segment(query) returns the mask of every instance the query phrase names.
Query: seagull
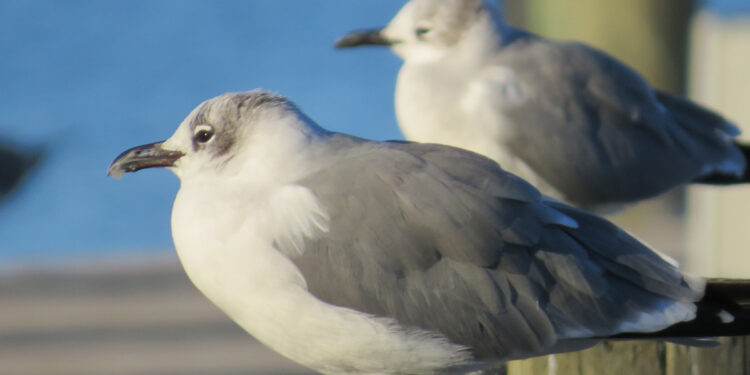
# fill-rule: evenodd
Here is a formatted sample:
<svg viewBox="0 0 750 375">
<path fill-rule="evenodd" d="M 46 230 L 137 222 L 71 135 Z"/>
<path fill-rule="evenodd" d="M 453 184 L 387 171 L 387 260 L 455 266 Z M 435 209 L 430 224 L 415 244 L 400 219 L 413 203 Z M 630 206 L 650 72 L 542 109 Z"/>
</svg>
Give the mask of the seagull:
<svg viewBox="0 0 750 375">
<path fill-rule="evenodd" d="M 174 243 L 182 264 L 195 286 L 246 331 L 277 352 L 322 374 L 477 374 L 497 368 L 505 361 L 586 348 L 604 339 L 660 338 L 674 339 L 750 333 L 745 299 L 750 282 L 727 280 L 708 280 L 681 272 L 671 260 L 645 246 L 607 220 L 544 196 L 538 190 L 479 154 L 448 146 L 397 141 L 377 142 L 325 130 L 283 96 L 259 90 L 222 95 L 199 104 L 168 140 L 128 149 L 114 160 L 107 174 L 116 177 L 146 168 L 161 167 L 172 170 L 181 181 L 171 217 Z"/>
<path fill-rule="evenodd" d="M 546 194 L 583 208 L 603 212 L 616 211 L 631 203 L 655 196 L 687 183 L 728 184 L 750 182 L 746 167 L 750 147 L 733 142 L 740 130 L 721 116 L 686 99 L 654 89 L 636 72 L 610 55 L 581 43 L 553 41 L 506 25 L 496 4 L 480 0 L 410 0 L 385 28 L 352 32 L 342 37 L 334 44 L 339 49 L 366 45 L 387 46 L 405 61 L 398 74 L 395 96 L 395 110 L 400 127 L 407 140 L 451 145 L 480 153 L 498 162 L 507 170 L 524 178 Z"/>
</svg>

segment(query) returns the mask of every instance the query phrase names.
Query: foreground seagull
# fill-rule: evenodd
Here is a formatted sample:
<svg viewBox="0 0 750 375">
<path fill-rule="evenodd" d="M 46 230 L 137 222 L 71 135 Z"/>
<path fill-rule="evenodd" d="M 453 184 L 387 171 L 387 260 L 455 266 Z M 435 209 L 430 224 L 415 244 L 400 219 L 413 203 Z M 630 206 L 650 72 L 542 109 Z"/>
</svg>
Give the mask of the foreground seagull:
<svg viewBox="0 0 750 375">
<path fill-rule="evenodd" d="M 676 338 L 750 333 L 746 310 L 739 304 L 749 288 L 741 282 L 709 281 L 682 273 L 671 263 L 604 219 L 544 198 L 536 189 L 483 156 L 447 146 L 400 142 L 374 142 L 322 129 L 283 97 L 261 91 L 220 95 L 199 105 L 168 140 L 124 151 L 109 168 L 110 176 L 152 167 L 167 167 L 182 180 L 172 212 L 172 232 L 177 251 L 188 276 L 203 293 L 253 336 L 287 357 L 324 374 L 409 374 L 462 373 L 492 369 L 504 361 L 584 348 L 608 338 Z"/>
<path fill-rule="evenodd" d="M 637 73 L 609 55 L 580 43 L 551 41 L 504 24 L 498 9 L 487 1 L 475 0 L 413 0 L 408 2 L 385 29 L 354 32 L 339 39 L 335 45 L 340 48 L 373 45 L 388 46 L 405 61 L 398 76 L 395 98 L 396 115 L 407 140 L 446 144 L 474 151 L 494 159 L 507 170 L 523 177 L 547 194 L 585 208 L 601 210 L 615 209 L 624 204 L 655 196 L 688 182 L 721 183 L 748 182 L 750 178 L 745 169 L 750 148 L 736 145 L 732 140 L 740 131 L 720 116 L 685 99 L 655 90 Z"/>
</svg>

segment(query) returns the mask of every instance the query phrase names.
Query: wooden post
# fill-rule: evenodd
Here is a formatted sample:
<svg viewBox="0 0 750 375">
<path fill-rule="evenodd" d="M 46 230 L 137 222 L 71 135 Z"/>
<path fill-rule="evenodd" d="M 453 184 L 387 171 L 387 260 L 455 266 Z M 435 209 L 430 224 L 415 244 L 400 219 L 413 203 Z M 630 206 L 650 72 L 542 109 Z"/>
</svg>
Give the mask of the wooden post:
<svg viewBox="0 0 750 375">
<path fill-rule="evenodd" d="M 727 375 L 750 374 L 750 364 L 747 360 L 750 350 L 750 340 L 746 337 L 738 337 L 734 338 L 720 338 L 721 346 L 713 348 L 700 348 L 677 345 L 667 345 L 666 358 L 666 375 L 703 374 L 718 374 Z"/>
<path fill-rule="evenodd" d="M 542 375 L 653 374 L 657 375 L 750 374 L 750 337 L 721 339 L 722 345 L 715 348 L 699 348 L 655 342 L 628 342 L 604 343 L 588 350 L 508 363 L 508 375 Z M 742 126 L 745 133 L 750 135 L 750 15 L 722 18 L 707 10 L 702 10 L 695 16 L 691 27 L 690 80 L 689 84 L 691 96 L 699 102 L 714 108 Z M 675 254 L 683 260 L 683 267 L 691 272 L 705 276 L 750 277 L 750 186 L 732 188 L 693 188 L 689 193 L 688 217 L 686 235 L 687 253 Z M 595 39 L 588 42 L 606 49 L 620 58 L 615 47 L 608 48 L 601 41 L 612 37 L 609 33 L 621 33 L 621 37 L 642 48 L 644 35 L 637 32 L 616 30 L 617 21 L 604 16 L 616 14 L 626 23 L 633 22 L 648 33 L 656 27 L 647 20 L 660 21 L 647 17 L 642 19 L 621 7 L 626 6 L 643 7 L 645 2 L 660 8 L 662 2 L 650 0 L 627 2 L 604 2 L 589 0 L 574 3 L 545 0 L 528 0 L 529 5 L 524 9 L 531 26 L 536 24 L 539 32 L 561 38 L 584 40 L 579 30 L 593 34 Z M 660 84 L 651 74 L 671 69 L 680 71 L 679 64 L 664 66 L 663 62 L 676 63 L 668 56 L 652 59 L 650 51 L 633 51 L 651 62 L 625 60 L 636 68 L 659 88 Z M 575 8 L 595 19 L 596 26 L 576 26 L 579 31 L 565 31 L 564 24 L 585 22 L 567 11 Z M 650 210 L 640 216 L 643 221 L 653 223 Z M 649 243 L 665 248 L 658 239 L 647 238 Z M 604 13 L 594 14 L 591 9 L 606 7 Z M 615 221 L 628 226 L 627 218 Z M 661 81 L 661 87 L 669 87 L 669 81 Z M 630 226 L 630 230 L 639 235 L 638 228 Z M 666 48 L 667 56 L 675 51 Z M 683 243 L 678 239 L 672 238 L 673 243 Z M 664 48 L 664 43 L 657 43 L 658 48 Z M 647 67 L 654 63 L 661 68 Z M 583 3 L 586 7 L 585 11 L 580 9 Z"/>
<path fill-rule="evenodd" d="M 697 14 L 692 28 L 691 63 L 689 93 L 694 100 L 716 110 L 738 125 L 743 132 L 745 141 L 749 140 L 750 128 L 750 7 L 744 5 L 744 13 L 739 12 L 721 14 L 706 10 Z M 739 185 L 734 187 L 692 187 L 688 194 L 688 221 L 686 234 L 687 252 L 683 268 L 696 274 L 718 277 L 750 278 L 750 185 Z M 746 337 L 722 340 L 723 346 L 712 349 L 701 349 L 673 346 L 668 349 L 675 363 L 676 370 L 670 374 L 679 374 L 688 369 L 695 373 L 738 374 L 750 374 L 749 362 L 750 340 Z"/>
<path fill-rule="evenodd" d="M 666 373 L 666 352 L 665 345 L 657 342 L 645 342 L 641 343 L 633 342 L 606 342 L 584 351 L 549 356 L 527 360 L 508 362 L 508 375 L 589 375 L 631 375 L 635 374 L 652 375 L 662 375 Z"/>
<path fill-rule="evenodd" d="M 510 7 L 510 11 L 522 13 L 524 27 L 552 39 L 582 41 L 612 54 L 640 72 L 652 85 L 671 92 L 683 92 L 685 87 L 685 60 L 690 17 L 693 11 L 693 0 L 639 0 L 617 1 L 585 0 L 568 1 L 550 0 L 506 0 L 506 7 Z M 517 9 L 519 3 L 523 3 L 522 9 Z"/>
<path fill-rule="evenodd" d="M 691 55 L 690 94 L 696 101 L 715 109 L 742 128 L 744 142 L 750 141 L 750 14 L 728 18 L 708 12 L 702 12 L 696 17 L 693 32 L 693 45 Z M 688 250 L 685 267 L 692 272 L 703 275 L 729 277 L 750 277 L 750 188 L 746 184 L 733 187 L 694 187 L 689 191 L 688 220 Z"/>
</svg>

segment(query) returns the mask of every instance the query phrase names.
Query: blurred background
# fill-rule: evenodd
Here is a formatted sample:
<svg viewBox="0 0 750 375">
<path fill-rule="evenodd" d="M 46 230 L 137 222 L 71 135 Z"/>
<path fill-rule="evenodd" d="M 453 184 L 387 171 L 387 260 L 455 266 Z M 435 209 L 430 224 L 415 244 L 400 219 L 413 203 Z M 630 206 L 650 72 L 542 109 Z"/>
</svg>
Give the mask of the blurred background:
<svg viewBox="0 0 750 375">
<path fill-rule="evenodd" d="M 351 30 L 385 25 L 403 4 L 402 0 L 337 1 L 333 0 L 148 0 L 81 0 L 66 2 L 50 0 L 0 0 L 0 374 L 300 374 L 308 372 L 264 349 L 236 327 L 191 287 L 176 261 L 169 230 L 171 203 L 179 185 L 176 177 L 163 170 L 148 170 L 117 181 L 105 177 L 107 165 L 126 148 L 167 138 L 191 109 L 204 100 L 225 92 L 264 88 L 287 95 L 323 127 L 373 139 L 401 139 L 393 111 L 393 92 L 400 61 L 386 50 L 333 51 L 333 40 Z M 687 95 L 719 111 L 750 131 L 750 0 L 653 0 L 610 1 L 504 0 L 507 21 L 552 38 L 583 40 L 629 63 L 658 88 Z M 746 276 L 750 258 L 742 252 L 750 240 L 750 232 L 745 227 L 750 209 L 749 186 L 727 189 L 693 188 L 641 205 L 613 219 L 654 246 L 671 254 L 692 271 L 707 275 Z"/>
</svg>

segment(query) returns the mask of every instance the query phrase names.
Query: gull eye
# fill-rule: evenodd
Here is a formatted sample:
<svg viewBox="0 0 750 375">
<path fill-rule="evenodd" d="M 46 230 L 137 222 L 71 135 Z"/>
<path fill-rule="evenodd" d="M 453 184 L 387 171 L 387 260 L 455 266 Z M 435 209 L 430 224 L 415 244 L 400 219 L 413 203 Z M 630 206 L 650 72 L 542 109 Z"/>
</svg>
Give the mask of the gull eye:
<svg viewBox="0 0 750 375">
<path fill-rule="evenodd" d="M 212 139 L 214 135 L 214 131 L 213 127 L 206 125 L 201 125 L 195 128 L 194 139 L 197 143 L 207 143 Z"/>
<path fill-rule="evenodd" d="M 432 31 L 432 29 L 428 27 L 419 27 L 415 30 L 415 34 L 417 38 L 421 40 Z"/>
</svg>

